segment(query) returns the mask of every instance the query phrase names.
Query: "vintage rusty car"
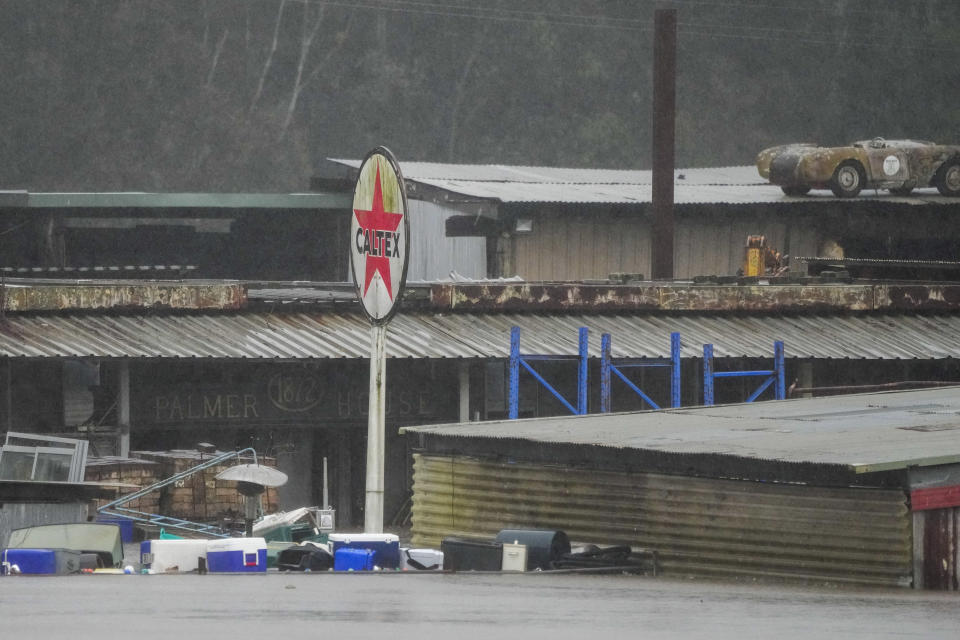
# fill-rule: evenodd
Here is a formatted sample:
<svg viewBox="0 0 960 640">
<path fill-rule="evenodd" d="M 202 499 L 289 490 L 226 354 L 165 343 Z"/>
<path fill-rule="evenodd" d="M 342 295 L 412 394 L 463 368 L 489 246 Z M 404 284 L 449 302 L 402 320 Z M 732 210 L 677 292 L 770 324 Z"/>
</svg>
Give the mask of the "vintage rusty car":
<svg viewBox="0 0 960 640">
<path fill-rule="evenodd" d="M 908 195 L 915 188 L 935 186 L 944 196 L 960 197 L 960 145 L 941 145 L 925 141 L 876 139 L 860 141 L 841 147 L 823 147 L 810 143 L 789 144 L 766 149 L 757 155 L 757 167 L 760 175 L 781 188 L 786 195 L 802 196 L 812 189 L 830 189 L 837 197 L 848 198 L 857 196 L 862 189 L 886 189 L 896 195 Z"/>
</svg>

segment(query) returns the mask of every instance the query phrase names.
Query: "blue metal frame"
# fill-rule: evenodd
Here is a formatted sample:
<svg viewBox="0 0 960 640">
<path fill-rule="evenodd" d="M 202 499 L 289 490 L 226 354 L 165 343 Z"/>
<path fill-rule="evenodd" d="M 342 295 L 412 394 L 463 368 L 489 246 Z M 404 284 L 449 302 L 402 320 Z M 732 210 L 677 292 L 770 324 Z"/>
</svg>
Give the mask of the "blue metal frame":
<svg viewBox="0 0 960 640">
<path fill-rule="evenodd" d="M 526 370 L 574 415 L 583 415 L 587 414 L 588 338 L 588 329 L 584 327 L 579 328 L 579 356 L 520 355 L 520 327 L 513 326 L 511 330 L 509 365 L 509 403 L 508 407 L 509 419 L 517 419 L 519 415 L 519 375 L 521 366 Z M 551 385 L 530 365 L 528 361 L 569 360 L 578 359 L 578 377 L 577 406 L 575 407 Z"/>
<path fill-rule="evenodd" d="M 667 359 L 653 359 L 640 361 L 634 360 L 621 360 L 619 366 L 615 365 L 611 355 L 611 334 L 603 334 L 601 340 L 601 413 L 607 413 L 612 411 L 611 389 L 611 374 L 615 374 L 620 379 L 636 394 L 656 410 L 662 408 L 644 392 L 624 375 L 620 368 L 648 367 L 671 368 L 671 407 L 676 408 L 681 407 L 681 362 L 680 358 L 681 346 L 680 334 L 674 331 L 671 335 L 671 357 Z"/>
<path fill-rule="evenodd" d="M 775 400 L 785 400 L 785 360 L 784 343 L 780 341 L 774 341 L 774 368 L 770 370 L 746 371 L 733 371 L 717 372 L 714 368 L 712 343 L 703 345 L 704 406 L 710 406 L 714 404 L 714 383 L 717 378 L 750 377 L 764 377 L 758 388 L 748 396 L 745 402 L 751 403 L 773 384 Z"/>
</svg>

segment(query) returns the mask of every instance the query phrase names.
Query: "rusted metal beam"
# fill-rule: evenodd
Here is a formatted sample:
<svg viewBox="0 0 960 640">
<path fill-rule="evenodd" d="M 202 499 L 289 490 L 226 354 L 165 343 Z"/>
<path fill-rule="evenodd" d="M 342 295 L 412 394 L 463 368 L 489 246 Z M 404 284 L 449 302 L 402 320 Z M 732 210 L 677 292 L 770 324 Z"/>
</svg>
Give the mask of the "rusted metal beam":
<svg viewBox="0 0 960 640">
<path fill-rule="evenodd" d="M 8 282 L 3 287 L 3 311 L 10 312 L 79 310 L 131 308 L 211 310 L 215 309 L 233 310 L 243 308 L 246 303 L 246 287 L 239 283 L 153 283 L 101 282 L 86 284 L 12 284 Z"/>
<path fill-rule="evenodd" d="M 960 284 L 938 285 L 877 285 L 873 284 L 753 285 L 629 285 L 525 283 L 509 284 L 458 284 L 432 285 L 429 307 L 440 310 L 485 311 L 608 311 L 631 310 L 696 311 L 806 311 L 829 310 L 858 311 L 887 310 L 939 310 L 960 309 Z"/>
</svg>

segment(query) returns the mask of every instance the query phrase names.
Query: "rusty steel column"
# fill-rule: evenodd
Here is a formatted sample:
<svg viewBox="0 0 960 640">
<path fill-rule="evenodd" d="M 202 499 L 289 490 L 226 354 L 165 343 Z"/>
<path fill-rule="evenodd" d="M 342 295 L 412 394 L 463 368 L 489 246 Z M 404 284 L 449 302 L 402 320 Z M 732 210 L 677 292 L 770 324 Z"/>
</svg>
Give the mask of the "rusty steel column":
<svg viewBox="0 0 960 640">
<path fill-rule="evenodd" d="M 675 9 L 661 9 L 655 11 L 654 76 L 653 98 L 652 193 L 652 212 L 651 263 L 653 280 L 672 279 L 674 275 L 673 255 L 674 251 L 674 219 L 673 215 L 674 195 L 675 98 L 676 52 L 676 34 L 677 14 Z"/>
</svg>

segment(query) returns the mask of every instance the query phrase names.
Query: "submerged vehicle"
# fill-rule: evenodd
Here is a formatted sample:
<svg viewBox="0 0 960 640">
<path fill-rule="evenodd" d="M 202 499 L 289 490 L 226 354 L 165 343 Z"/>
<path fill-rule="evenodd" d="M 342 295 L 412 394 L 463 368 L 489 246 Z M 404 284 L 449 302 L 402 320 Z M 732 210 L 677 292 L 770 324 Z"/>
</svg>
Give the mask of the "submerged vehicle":
<svg viewBox="0 0 960 640">
<path fill-rule="evenodd" d="M 935 187 L 944 196 L 960 197 L 960 145 L 940 145 L 932 142 L 912 140 L 889 140 L 876 138 L 840 147 L 823 147 L 809 143 L 788 144 L 766 149 L 758 154 L 756 163 L 759 174 L 781 188 L 786 195 L 801 196 L 813 189 L 830 189 L 837 197 L 846 198 L 856 197 L 862 189 L 888 189 L 891 193 L 901 196 L 909 195 L 914 188 Z"/>
<path fill-rule="evenodd" d="M 19 570 L 23 573 L 48 573 L 57 574 L 74 573 L 87 568 L 91 570 L 106 568 L 118 569 L 122 566 L 123 554 L 120 527 L 114 524 L 90 523 L 67 523 L 32 526 L 13 530 L 10 534 L 9 541 L 2 554 L 4 573 L 9 573 L 8 566 L 20 562 Z"/>
</svg>

